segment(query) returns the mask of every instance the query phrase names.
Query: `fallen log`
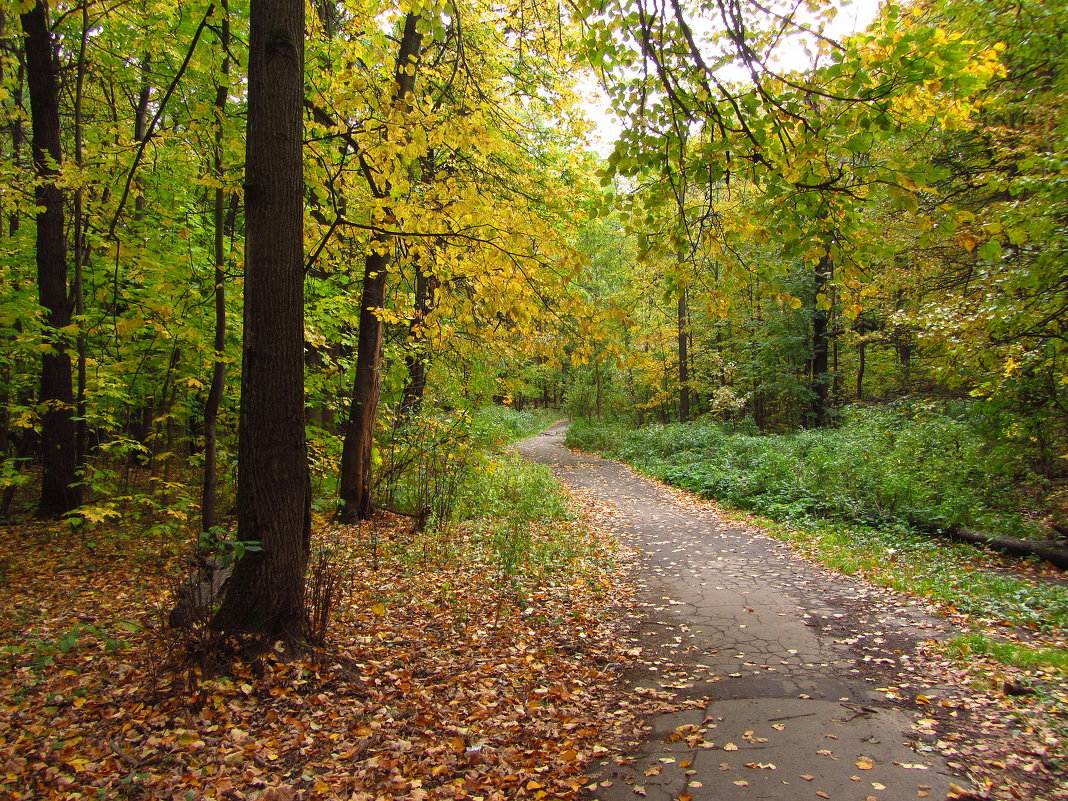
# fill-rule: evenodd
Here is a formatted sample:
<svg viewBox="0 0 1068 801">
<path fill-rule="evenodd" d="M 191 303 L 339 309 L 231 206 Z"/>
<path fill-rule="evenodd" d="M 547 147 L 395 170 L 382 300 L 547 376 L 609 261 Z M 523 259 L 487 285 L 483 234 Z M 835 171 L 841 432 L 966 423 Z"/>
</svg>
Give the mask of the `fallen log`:
<svg viewBox="0 0 1068 801">
<path fill-rule="evenodd" d="M 1063 570 L 1068 568 L 1068 543 L 1058 539 L 1036 540 L 1023 539 L 1009 536 L 986 533 L 959 526 L 952 526 L 946 529 L 928 525 L 921 527 L 928 533 L 945 537 L 951 540 L 989 547 L 1012 555 L 1025 557 L 1036 556 Z"/>
</svg>

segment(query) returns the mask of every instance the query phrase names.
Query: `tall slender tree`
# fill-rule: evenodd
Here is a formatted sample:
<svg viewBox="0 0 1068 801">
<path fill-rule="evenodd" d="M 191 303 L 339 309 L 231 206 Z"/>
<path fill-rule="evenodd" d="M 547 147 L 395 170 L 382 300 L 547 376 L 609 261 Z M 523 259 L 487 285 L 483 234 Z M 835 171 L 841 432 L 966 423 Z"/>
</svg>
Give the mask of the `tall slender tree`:
<svg viewBox="0 0 1068 801">
<path fill-rule="evenodd" d="M 246 260 L 241 410 L 239 423 L 238 534 L 245 541 L 260 541 L 262 550 L 249 552 L 236 566 L 214 624 L 224 630 L 259 634 L 289 641 L 301 641 L 305 633 L 304 580 L 310 545 L 310 489 L 304 421 L 303 366 L 303 204 L 302 125 L 305 12 L 303 0 L 259 0 L 251 6 L 245 193 L 246 223 Z"/>
<path fill-rule="evenodd" d="M 59 516 L 79 507 L 81 499 L 77 476 L 77 456 L 72 365 L 64 330 L 71 325 L 73 305 L 67 282 L 67 252 L 64 228 L 64 192 L 59 183 L 60 166 L 62 162 L 59 107 L 60 83 L 54 43 L 48 23 L 48 8 L 44 0 L 39 0 L 20 17 L 25 37 L 26 75 L 30 98 L 33 161 L 36 177 L 35 198 L 37 206 L 36 253 L 39 300 L 45 312 L 44 324 L 45 348 L 42 354 L 40 392 L 43 463 L 42 488 L 38 509 L 42 517 Z"/>
<path fill-rule="evenodd" d="M 217 423 L 226 383 L 225 345 L 226 341 L 225 254 L 226 199 L 223 187 L 223 135 L 229 89 L 230 55 L 230 32 L 228 3 L 223 0 L 221 7 L 223 16 L 219 33 L 219 42 L 223 55 L 220 78 L 216 88 L 215 110 L 218 120 L 214 139 L 213 172 L 219 183 L 214 192 L 213 207 L 213 289 L 215 314 L 213 343 L 215 354 L 211 380 L 204 410 L 204 464 L 201 511 L 202 529 L 208 532 L 216 523 L 217 465 Z"/>
<path fill-rule="evenodd" d="M 380 378 L 383 336 L 383 325 L 376 313 L 384 306 L 387 272 L 393 237 L 390 233 L 376 232 L 371 239 L 366 257 L 361 298 L 356 372 L 349 418 L 345 429 L 339 487 L 340 502 L 338 517 L 343 523 L 369 518 L 372 510 L 371 495 L 371 471 L 374 430 L 380 396 Z M 396 64 L 393 102 L 403 108 L 410 106 L 422 44 L 419 14 L 407 14 Z M 389 186 L 373 187 L 374 196 L 383 199 L 389 196 Z"/>
</svg>

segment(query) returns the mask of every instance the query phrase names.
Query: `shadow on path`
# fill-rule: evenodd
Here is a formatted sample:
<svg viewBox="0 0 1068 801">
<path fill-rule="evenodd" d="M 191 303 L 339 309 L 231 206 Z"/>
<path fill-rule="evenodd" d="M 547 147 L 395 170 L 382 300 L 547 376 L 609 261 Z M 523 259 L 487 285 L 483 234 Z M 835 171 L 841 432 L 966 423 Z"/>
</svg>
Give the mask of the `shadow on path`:
<svg viewBox="0 0 1068 801">
<path fill-rule="evenodd" d="M 550 466 L 559 479 L 594 512 L 596 522 L 640 554 L 635 579 L 638 588 L 637 611 L 625 627 L 634 659 L 623 679 L 647 697 L 665 691 L 693 701 L 689 710 L 655 715 L 631 759 L 603 762 L 597 788 L 589 797 L 607 801 L 644 797 L 658 801 L 752 801 L 768 799 L 832 799 L 836 801 L 890 801 L 945 797 L 952 781 L 968 786 L 923 742 L 921 714 L 893 708 L 883 687 L 891 682 L 909 694 L 937 698 L 941 690 L 924 685 L 909 657 L 938 624 L 922 610 L 859 581 L 815 567 L 783 545 L 744 527 L 725 524 L 713 511 L 610 460 L 569 451 L 562 446 L 566 423 L 518 444 L 524 457 Z"/>
</svg>

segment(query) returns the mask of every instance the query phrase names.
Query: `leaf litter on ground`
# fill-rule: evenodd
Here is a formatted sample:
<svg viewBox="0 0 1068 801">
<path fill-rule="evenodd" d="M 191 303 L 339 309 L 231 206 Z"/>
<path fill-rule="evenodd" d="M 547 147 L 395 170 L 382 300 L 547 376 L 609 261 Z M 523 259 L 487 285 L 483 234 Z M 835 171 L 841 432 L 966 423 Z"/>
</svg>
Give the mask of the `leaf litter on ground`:
<svg viewBox="0 0 1068 801">
<path fill-rule="evenodd" d="M 0 720 L 0 795 L 14 799 L 150 798 L 297 799 L 563 799 L 576 797 L 586 781 L 585 768 L 633 738 L 638 715 L 655 702 L 625 696 L 615 680 L 615 667 L 627 659 L 612 628 L 612 607 L 627 595 L 623 563 L 610 540 L 579 520 L 534 531 L 534 539 L 567 538 L 565 555 L 504 579 L 482 536 L 466 528 L 414 534 L 409 520 L 385 515 L 370 523 L 343 527 L 318 522 L 316 538 L 331 549 L 349 583 L 324 649 L 297 657 L 276 652 L 232 663 L 215 676 L 183 662 L 161 625 L 169 604 L 166 589 L 182 569 L 177 549 L 132 539 L 121 547 L 90 551 L 42 524 L 19 526 L 0 545 L 0 646 L 7 663 L 0 685 L 4 700 Z"/>
</svg>

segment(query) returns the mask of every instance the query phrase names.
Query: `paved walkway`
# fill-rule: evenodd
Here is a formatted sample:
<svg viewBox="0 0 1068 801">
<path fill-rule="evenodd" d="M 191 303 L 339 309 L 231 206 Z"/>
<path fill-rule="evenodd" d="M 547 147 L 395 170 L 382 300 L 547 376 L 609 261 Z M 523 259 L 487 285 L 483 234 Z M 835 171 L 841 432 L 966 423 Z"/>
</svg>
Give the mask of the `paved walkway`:
<svg viewBox="0 0 1068 801">
<path fill-rule="evenodd" d="M 937 704 L 940 688 L 926 686 L 911 663 L 915 645 L 939 625 L 916 606 L 886 596 L 869 585 L 813 566 L 783 545 L 743 527 L 727 525 L 711 511 L 613 461 L 569 451 L 563 447 L 564 424 L 519 444 L 521 454 L 548 465 L 576 496 L 598 509 L 598 522 L 642 554 L 637 572 L 638 611 L 627 626 L 636 659 L 624 678 L 647 695 L 666 690 L 695 701 L 692 710 L 655 715 L 630 764 L 602 763 L 598 789 L 589 797 L 609 801 L 643 797 L 655 801 L 733 801 L 827 799 L 838 801 L 895 801 L 920 798 L 944 799 L 952 781 L 968 787 L 925 743 L 922 705 L 889 703 L 885 687 L 896 686 L 906 698 Z M 922 753 L 908 746 L 920 742 Z"/>
</svg>

